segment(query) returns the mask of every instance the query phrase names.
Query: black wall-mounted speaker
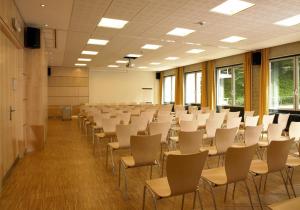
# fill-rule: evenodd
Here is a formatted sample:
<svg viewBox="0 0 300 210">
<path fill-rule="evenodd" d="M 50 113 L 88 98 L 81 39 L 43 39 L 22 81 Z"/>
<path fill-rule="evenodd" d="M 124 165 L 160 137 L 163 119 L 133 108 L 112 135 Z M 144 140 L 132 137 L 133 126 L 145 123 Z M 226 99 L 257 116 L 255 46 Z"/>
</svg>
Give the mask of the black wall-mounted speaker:
<svg viewBox="0 0 300 210">
<path fill-rule="evenodd" d="M 158 81 L 161 77 L 161 76 L 160 72 L 156 72 L 156 78 Z"/>
<path fill-rule="evenodd" d="M 26 48 L 37 49 L 41 48 L 40 47 L 40 30 L 39 28 L 27 27 L 24 31 L 24 44 Z"/>
<path fill-rule="evenodd" d="M 48 67 L 48 76 L 50 77 L 52 73 L 51 68 L 52 67 Z"/>
<path fill-rule="evenodd" d="M 257 52 L 252 53 L 252 65 L 261 65 L 261 52 L 259 51 Z"/>
</svg>

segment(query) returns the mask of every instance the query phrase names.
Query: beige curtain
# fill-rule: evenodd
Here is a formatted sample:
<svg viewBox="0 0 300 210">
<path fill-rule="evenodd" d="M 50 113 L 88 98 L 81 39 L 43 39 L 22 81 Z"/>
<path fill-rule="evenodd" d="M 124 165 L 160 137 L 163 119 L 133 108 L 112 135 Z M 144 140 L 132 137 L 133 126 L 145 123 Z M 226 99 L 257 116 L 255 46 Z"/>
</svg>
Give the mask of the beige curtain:
<svg viewBox="0 0 300 210">
<path fill-rule="evenodd" d="M 184 69 L 183 67 L 179 67 L 176 72 L 176 76 L 175 93 L 175 104 L 178 105 L 183 105 L 183 75 Z"/>
<path fill-rule="evenodd" d="M 216 109 L 216 105 L 215 88 L 215 61 L 213 60 L 207 62 L 208 79 L 207 83 L 208 99 L 208 105 L 212 111 Z"/>
<path fill-rule="evenodd" d="M 208 103 L 207 102 L 207 85 L 208 87 L 207 80 L 207 62 L 202 62 L 201 65 L 202 72 L 201 85 L 201 107 L 207 107 Z"/>
<path fill-rule="evenodd" d="M 244 110 L 247 111 L 251 111 L 251 102 L 252 84 L 252 53 L 250 52 L 246 52 L 244 56 Z"/>
</svg>

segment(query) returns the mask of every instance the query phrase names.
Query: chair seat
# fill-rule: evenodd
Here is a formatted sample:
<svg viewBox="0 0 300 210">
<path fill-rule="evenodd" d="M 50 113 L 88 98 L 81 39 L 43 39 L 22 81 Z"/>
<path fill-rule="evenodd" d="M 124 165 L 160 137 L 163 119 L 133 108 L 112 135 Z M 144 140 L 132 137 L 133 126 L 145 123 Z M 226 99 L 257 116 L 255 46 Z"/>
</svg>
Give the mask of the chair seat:
<svg viewBox="0 0 300 210">
<path fill-rule="evenodd" d="M 300 197 L 296 197 L 298 198 L 295 198 L 287 200 L 273 204 L 268 206 L 270 209 L 275 210 L 288 210 L 299 209 L 300 203 Z"/>
<path fill-rule="evenodd" d="M 177 142 L 179 141 L 179 137 L 177 136 L 174 136 L 170 137 L 171 142 L 172 141 Z"/>
<path fill-rule="evenodd" d="M 268 166 L 266 162 L 262 160 L 254 160 L 251 162 L 250 169 L 248 169 L 252 172 L 256 174 L 260 174 L 259 175 L 268 173 Z"/>
<path fill-rule="evenodd" d="M 105 137 L 105 133 L 96 133 L 95 136 L 99 138 L 104 138 Z"/>
<path fill-rule="evenodd" d="M 238 143 L 234 143 L 231 147 L 237 148 L 241 148 L 246 147 L 245 143 L 241 142 L 236 142 Z"/>
<path fill-rule="evenodd" d="M 269 146 L 269 142 L 267 141 L 262 140 L 258 141 L 258 146 L 261 147 L 265 147 Z"/>
<path fill-rule="evenodd" d="M 227 178 L 225 170 L 225 167 L 218 167 L 220 168 L 215 168 L 204 170 L 203 169 L 201 177 L 216 185 L 223 185 L 227 183 Z"/>
<path fill-rule="evenodd" d="M 111 142 L 107 144 L 113 149 L 116 150 L 120 148 L 119 143 L 120 142 Z"/>
<path fill-rule="evenodd" d="M 164 152 L 165 157 L 166 156 L 171 155 L 179 155 L 182 153 L 178 150 L 173 150 L 175 151 L 170 151 Z"/>
<path fill-rule="evenodd" d="M 215 137 L 213 136 L 209 136 L 206 134 L 204 134 L 203 137 L 203 139 L 211 139 Z"/>
<path fill-rule="evenodd" d="M 296 167 L 300 166 L 300 159 L 299 157 L 291 156 L 293 155 L 288 155 L 287 161 L 286 164 L 288 167 Z"/>
<path fill-rule="evenodd" d="M 208 155 L 210 156 L 217 155 L 218 154 L 217 149 L 215 146 L 209 146 L 207 147 L 201 147 L 200 150 L 202 152 L 208 150 Z"/>
<path fill-rule="evenodd" d="M 167 197 L 171 196 L 171 190 L 168 182 L 167 177 L 162 177 L 164 178 L 161 178 L 149 180 L 146 181 L 146 185 L 159 197 L 164 198 L 162 197 Z"/>
<path fill-rule="evenodd" d="M 121 157 L 121 161 L 124 163 L 125 167 L 128 167 L 126 168 L 130 167 L 134 167 L 135 166 L 135 162 L 133 156 L 123 156 L 125 157 Z"/>
</svg>

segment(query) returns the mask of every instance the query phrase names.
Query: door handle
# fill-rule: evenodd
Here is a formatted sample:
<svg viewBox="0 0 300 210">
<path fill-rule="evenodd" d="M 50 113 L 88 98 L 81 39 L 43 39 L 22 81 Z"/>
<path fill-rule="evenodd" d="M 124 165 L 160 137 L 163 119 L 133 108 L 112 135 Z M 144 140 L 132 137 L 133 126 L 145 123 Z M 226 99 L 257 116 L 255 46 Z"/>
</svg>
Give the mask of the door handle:
<svg viewBox="0 0 300 210">
<path fill-rule="evenodd" d="M 10 107 L 10 120 L 12 120 L 12 113 L 16 111 L 16 109 L 14 109 L 11 105 Z"/>
</svg>

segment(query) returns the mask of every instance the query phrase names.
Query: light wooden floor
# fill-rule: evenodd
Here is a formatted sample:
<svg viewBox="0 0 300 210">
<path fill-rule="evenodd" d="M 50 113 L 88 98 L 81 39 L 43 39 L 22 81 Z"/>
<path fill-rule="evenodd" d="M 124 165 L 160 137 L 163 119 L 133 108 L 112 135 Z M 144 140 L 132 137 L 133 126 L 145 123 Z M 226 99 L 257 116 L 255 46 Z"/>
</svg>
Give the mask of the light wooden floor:
<svg viewBox="0 0 300 210">
<path fill-rule="evenodd" d="M 70 209 L 87 210 L 97 209 L 102 210 L 136 210 L 141 209 L 142 204 L 143 182 L 148 178 L 149 168 L 134 169 L 128 170 L 128 176 L 129 198 L 126 200 L 117 185 L 117 175 L 113 176 L 110 170 L 105 169 L 105 159 L 103 154 L 99 149 L 96 157 L 93 153 L 91 141 L 87 141 L 86 137 L 82 135 L 77 127 L 76 121 L 68 121 L 64 122 L 57 120 L 49 120 L 49 127 L 48 140 L 44 150 L 35 154 L 31 154 L 20 160 L 13 169 L 11 174 L 4 184 L 0 199 L 0 210 L 16 209 L 29 210 L 41 209 L 58 210 Z M 231 201 L 231 186 L 229 189 L 228 200 L 225 204 L 223 201 L 225 187 L 220 187 L 215 190 L 217 197 L 217 204 L 219 209 L 240 209 L 242 210 L 251 209 L 246 192 L 242 183 L 237 186 L 236 197 L 235 201 Z M 261 194 L 265 205 L 278 201 L 287 199 L 284 187 L 278 173 L 268 177 L 267 190 Z M 180 209 L 181 197 L 167 199 L 158 201 L 158 209 L 169 210 Z M 201 193 L 205 209 L 213 209 L 211 197 L 207 189 L 202 188 Z M 300 195 L 300 170 L 295 170 L 295 177 L 296 191 Z M 187 195 L 185 209 L 192 209 L 192 195 Z M 252 197 L 255 203 L 256 208 L 258 209 L 258 204 L 253 186 L 251 187 Z M 147 196 L 147 209 L 153 208 L 150 196 Z M 154 169 L 154 178 L 159 176 L 159 169 Z M 200 209 L 198 202 L 197 209 Z"/>
</svg>

